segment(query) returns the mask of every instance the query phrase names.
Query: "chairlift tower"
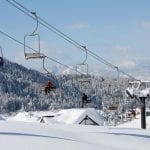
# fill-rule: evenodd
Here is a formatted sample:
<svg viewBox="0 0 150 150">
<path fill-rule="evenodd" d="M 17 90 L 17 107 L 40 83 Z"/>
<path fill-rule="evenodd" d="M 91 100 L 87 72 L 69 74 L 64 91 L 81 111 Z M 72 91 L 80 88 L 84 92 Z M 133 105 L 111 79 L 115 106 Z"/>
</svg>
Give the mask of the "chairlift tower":
<svg viewBox="0 0 150 150">
<path fill-rule="evenodd" d="M 133 82 L 129 82 L 129 86 L 126 91 L 126 92 L 129 96 L 131 98 L 136 98 L 140 99 L 141 103 L 141 128 L 146 129 L 146 118 L 145 113 L 146 115 L 145 106 L 145 100 L 148 99 L 146 98 L 150 96 L 150 89 L 149 84 L 150 86 L 150 81 L 137 81 Z"/>
</svg>

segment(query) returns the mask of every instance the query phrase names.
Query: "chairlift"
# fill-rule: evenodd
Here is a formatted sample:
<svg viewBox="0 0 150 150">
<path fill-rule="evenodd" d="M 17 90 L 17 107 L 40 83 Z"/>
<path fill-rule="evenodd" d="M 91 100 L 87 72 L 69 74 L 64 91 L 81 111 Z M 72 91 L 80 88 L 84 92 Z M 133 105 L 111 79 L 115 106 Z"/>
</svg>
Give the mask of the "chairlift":
<svg viewBox="0 0 150 150">
<path fill-rule="evenodd" d="M 117 91 L 119 89 L 119 85 L 120 75 L 119 68 L 120 67 L 116 66 L 115 67 L 117 74 L 116 80 L 117 86 Z"/>
<path fill-rule="evenodd" d="M 122 96 L 123 95 L 121 90 L 120 87 L 119 83 L 120 79 L 120 74 L 119 69 L 116 65 L 115 69 L 116 67 L 117 75 L 117 81 L 116 79 L 117 84 L 116 82 L 117 86 L 114 92 L 113 91 L 113 95 L 115 98 L 121 98 Z M 118 100 L 119 100 L 120 99 L 118 99 Z"/>
<path fill-rule="evenodd" d="M 41 60 L 44 56 L 45 58 L 44 53 L 43 55 L 40 51 L 40 35 L 34 32 L 38 31 L 37 30 L 38 26 L 38 18 L 36 14 L 36 12 L 31 12 L 31 14 L 35 16 L 35 20 L 37 21 L 36 26 L 34 30 L 31 34 L 28 34 L 24 36 L 24 51 L 25 59 L 28 59 L 26 60 L 30 59 L 34 59 L 41 58 Z M 26 45 L 28 39 L 32 37 L 37 38 L 38 44 L 38 49 L 37 47 L 38 51 L 33 53 L 34 52 L 29 52 L 28 53 L 27 48 L 30 49 L 32 49 L 27 46 Z"/>
<path fill-rule="evenodd" d="M 91 77 L 90 75 L 80 74 L 82 75 L 78 75 L 77 77 L 77 81 L 80 83 L 90 83 Z"/>
<path fill-rule="evenodd" d="M 132 82 L 129 82 L 128 89 L 127 87 L 126 93 L 132 98 L 136 97 L 134 96 L 139 97 L 148 97 L 150 94 L 150 81 L 136 81 Z"/>
<path fill-rule="evenodd" d="M 3 67 L 4 61 L 3 56 L 2 47 L 0 47 L 1 52 L 0 61 L 0 67 Z"/>
<path fill-rule="evenodd" d="M 51 82 L 52 84 L 52 89 L 55 89 L 59 87 L 59 83 L 56 76 L 49 71 L 45 66 L 45 60 L 46 56 L 44 57 L 43 58 L 43 68 L 46 73 L 46 75 Z"/>
<path fill-rule="evenodd" d="M 88 67 L 89 69 L 87 62 L 86 64 L 87 56 L 87 51 L 86 46 L 82 46 L 84 49 L 86 53 L 86 56 L 83 62 L 79 64 L 76 65 L 76 76 L 77 82 L 81 83 L 85 83 L 89 84 L 90 82 L 90 75 L 88 73 Z"/>
<path fill-rule="evenodd" d="M 129 82 L 128 85 L 127 89 L 126 90 L 127 95 L 131 98 L 134 98 L 135 97 L 134 93 L 136 93 L 134 92 L 138 90 L 140 83 L 140 81 L 131 81 L 133 82 Z"/>
</svg>

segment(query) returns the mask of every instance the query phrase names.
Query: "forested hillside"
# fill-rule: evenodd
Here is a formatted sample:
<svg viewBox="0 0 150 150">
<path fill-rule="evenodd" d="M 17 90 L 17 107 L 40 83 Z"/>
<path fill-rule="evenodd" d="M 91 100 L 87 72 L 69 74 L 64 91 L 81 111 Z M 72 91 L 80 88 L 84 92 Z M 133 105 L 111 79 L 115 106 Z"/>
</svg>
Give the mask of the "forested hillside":
<svg viewBox="0 0 150 150">
<path fill-rule="evenodd" d="M 85 85 L 78 83 L 75 75 L 58 75 L 57 80 L 51 79 L 55 82 L 57 82 L 57 89 L 53 90 L 49 95 L 45 95 L 44 90 L 44 86 L 46 82 L 50 79 L 45 75 L 37 71 L 28 69 L 22 66 L 11 62 L 5 59 L 5 63 L 3 68 L 1 68 L 0 75 L 0 110 L 2 113 L 18 111 L 22 110 L 27 111 L 44 110 L 64 108 L 74 108 L 81 107 L 81 103 L 82 93 L 86 93 L 88 95 L 88 99 L 91 100 L 90 106 L 101 109 L 103 105 L 105 107 L 111 104 L 116 104 L 120 103 L 125 104 L 125 90 L 127 86 L 127 80 L 129 79 L 124 78 L 120 78 L 119 81 L 116 79 L 107 78 L 98 76 L 90 76 L 90 83 L 86 83 Z"/>
</svg>

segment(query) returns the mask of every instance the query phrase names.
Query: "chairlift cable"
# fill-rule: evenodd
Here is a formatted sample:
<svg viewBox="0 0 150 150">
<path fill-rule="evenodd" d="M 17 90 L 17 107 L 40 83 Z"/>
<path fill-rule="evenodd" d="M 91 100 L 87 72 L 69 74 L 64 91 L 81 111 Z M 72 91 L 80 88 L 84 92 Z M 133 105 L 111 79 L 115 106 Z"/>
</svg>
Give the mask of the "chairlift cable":
<svg viewBox="0 0 150 150">
<path fill-rule="evenodd" d="M 48 23 L 44 20 L 38 16 L 37 17 L 42 21 L 39 21 L 39 23 L 49 29 L 56 34 L 72 44 L 83 51 L 85 51 L 85 46 L 82 45 L 77 42 L 62 32 L 50 24 Z M 26 8 L 22 5 L 16 1 L 15 0 L 11 0 L 14 2 L 18 5 L 24 9 L 25 10 L 20 9 L 20 8 L 8 0 L 5 0 L 8 2 L 21 11 L 25 14 L 29 16 L 30 17 L 35 20 L 35 18 L 31 15 L 27 14 L 32 12 L 30 10 Z M 111 68 L 115 69 L 115 67 L 117 67 L 112 64 L 108 62 L 104 59 L 100 57 L 91 51 L 87 49 L 86 48 L 87 53 L 88 51 L 90 55 L 95 58 L 99 61 L 105 64 L 106 65 L 110 66 Z M 52 28 L 47 27 L 50 26 Z M 44 22 L 45 24 L 42 23 Z M 48 26 L 46 26 L 47 24 Z M 26 11 L 28 12 L 25 12 Z"/>
<path fill-rule="evenodd" d="M 70 43 L 80 49 L 84 51 L 84 50 L 81 46 L 80 44 L 80 46 L 76 44 L 74 43 L 76 42 L 71 41 L 68 39 L 66 38 L 68 37 L 64 37 L 61 32 L 57 32 L 59 31 L 59 29 L 56 33 L 55 28 L 50 27 L 50 25 L 48 26 L 44 24 L 44 23 L 40 21 L 41 20 L 39 16 L 37 16 L 39 19 L 38 23 L 39 21 L 39 25 L 40 24 L 45 27 L 49 30 L 51 31 L 62 38 Z M 17 2 L 16 3 L 20 6 L 26 10 L 26 11 L 23 10 L 17 6 L 13 3 L 8 0 L 6 0 L 7 2 L 22 12 L 26 15 L 30 17 L 31 18 L 36 21 L 35 16 L 34 18 L 32 14 L 31 16 L 31 11 L 30 11 Z M 29 13 L 26 12 L 27 10 L 28 12 Z"/>
<path fill-rule="evenodd" d="M 46 24 L 47 25 L 51 27 L 51 28 L 59 33 L 70 40 L 75 43 L 79 46 L 81 47 L 84 45 L 82 45 L 68 36 L 52 25 L 45 21 L 45 20 L 38 16 L 39 20 L 40 20 Z M 15 0 L 12 0 L 13 2 L 17 4 L 17 5 L 21 7 L 28 12 L 29 12 L 31 11 L 19 3 Z M 9 0 L 5 0 L 8 1 L 9 3 L 13 3 L 9 1 Z"/>
<path fill-rule="evenodd" d="M 24 43 L 21 42 L 8 34 L 0 30 L 0 33 L 5 36 L 19 44 L 24 46 Z M 61 65 L 74 71 L 76 70 L 72 68 L 67 65 L 60 62 L 55 59 L 52 58 L 48 56 L 46 56 L 48 59 Z M 36 50 L 32 48 L 27 45 L 25 45 L 25 46 L 35 52 L 38 52 Z M 80 72 L 79 71 L 79 73 L 80 73 Z"/>
<path fill-rule="evenodd" d="M 67 41 L 83 51 L 85 51 L 85 46 L 82 45 L 77 42 L 65 34 L 63 33 L 59 30 L 53 26 L 42 19 L 38 16 L 37 17 L 42 21 L 39 21 L 39 23 L 47 28 L 53 32 Z M 6 1 L 21 11 L 25 14 L 29 16 L 31 18 L 35 20 L 37 20 L 31 15 L 31 11 L 30 10 L 26 8 L 22 5 L 14 0 L 12 0 L 13 2 L 11 2 L 8 0 L 6 0 Z M 100 62 L 104 63 L 105 65 L 109 65 L 110 67 L 115 68 L 115 66 L 110 63 L 109 63 L 105 60 L 97 55 L 91 51 L 87 49 L 86 49 L 90 54 L 92 56 L 98 60 L 100 59 Z M 24 9 L 25 10 L 23 10 L 17 6 L 13 3 L 14 1 L 15 3 Z M 28 12 L 25 12 L 26 11 Z"/>
<path fill-rule="evenodd" d="M 83 45 L 79 44 L 79 43 L 68 36 L 56 28 L 50 24 L 48 23 L 44 20 L 38 16 L 39 20 L 42 20 L 38 22 L 40 23 L 40 24 L 44 26 L 48 29 L 56 34 L 65 40 L 72 44 L 78 48 L 82 50 L 84 50 L 83 47 Z M 10 2 L 9 0 L 5 0 L 9 3 L 21 11 L 25 14 L 29 16 L 30 17 L 35 20 L 35 18 L 29 14 L 27 14 L 32 12 L 30 11 L 22 5 L 16 1 L 15 0 L 11 0 L 14 2 Z M 87 49 L 87 51 L 89 54 L 91 56 L 102 63 L 112 68 L 113 69 L 117 68 L 116 67 L 116 66 L 107 61 L 101 57 L 94 53 L 90 50 Z M 138 80 L 136 79 L 132 76 L 128 74 L 122 70 L 118 68 L 118 69 L 120 72 L 121 73 L 122 73 L 135 80 Z M 23 10 L 20 8 L 18 6 L 22 7 L 25 10 Z M 15 3 L 18 5 L 17 7 L 14 3 Z M 26 11 L 28 12 L 25 12 Z"/>
<path fill-rule="evenodd" d="M 59 30 L 53 26 L 42 19 L 38 16 L 39 20 L 41 20 L 45 23 L 44 25 L 43 23 L 39 21 L 39 23 L 52 31 L 58 35 L 72 44 L 82 50 L 84 50 L 83 45 L 80 44 L 65 34 L 63 33 Z M 11 0 L 14 2 L 18 5 L 24 9 L 25 10 L 23 10 L 17 6 L 13 3 L 8 0 L 5 0 L 21 11 L 25 14 L 29 16 L 30 17 L 35 20 L 35 18 L 29 14 L 27 14 L 32 12 L 30 10 L 26 8 L 22 5 L 16 1 L 15 0 Z M 114 70 L 115 66 L 108 62 L 104 59 L 100 57 L 91 51 L 87 49 L 87 51 L 91 54 L 89 55 L 94 56 L 98 61 L 100 58 L 100 62 L 104 63 L 104 64 L 109 66 L 113 68 Z M 52 28 L 47 27 L 45 24 L 47 24 L 47 25 L 51 27 Z M 28 12 L 25 12 L 26 11 Z M 55 30 L 57 31 L 54 31 Z M 61 34 L 63 35 L 60 35 Z"/>
</svg>

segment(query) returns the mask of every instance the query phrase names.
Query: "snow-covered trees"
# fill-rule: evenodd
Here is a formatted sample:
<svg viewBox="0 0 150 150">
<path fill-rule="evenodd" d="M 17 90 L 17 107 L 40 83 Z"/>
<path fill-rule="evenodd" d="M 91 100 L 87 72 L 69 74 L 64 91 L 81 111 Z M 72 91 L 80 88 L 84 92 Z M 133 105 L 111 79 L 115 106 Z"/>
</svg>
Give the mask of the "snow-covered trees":
<svg viewBox="0 0 150 150">
<path fill-rule="evenodd" d="M 97 108 L 101 109 L 101 108 L 106 106 L 111 103 L 115 103 L 117 104 L 122 101 L 125 97 L 125 90 L 127 86 L 127 79 L 123 78 L 120 78 L 119 83 L 115 79 L 95 76 L 91 76 L 91 80 L 89 84 L 83 88 L 80 86 L 83 86 L 76 81 L 76 75 L 58 75 L 57 78 L 59 84 L 58 88 L 52 91 L 49 95 L 45 95 L 43 90 L 45 84 L 48 80 L 48 77 L 41 73 L 37 71 L 28 69 L 20 65 L 11 62 L 6 60 L 3 70 L 0 71 L 0 112 L 8 112 L 15 111 L 23 109 L 26 111 L 45 110 L 51 109 L 70 108 L 75 108 L 80 107 L 82 94 L 85 91 L 89 99 L 91 99 L 92 105 L 90 106 Z"/>
</svg>

